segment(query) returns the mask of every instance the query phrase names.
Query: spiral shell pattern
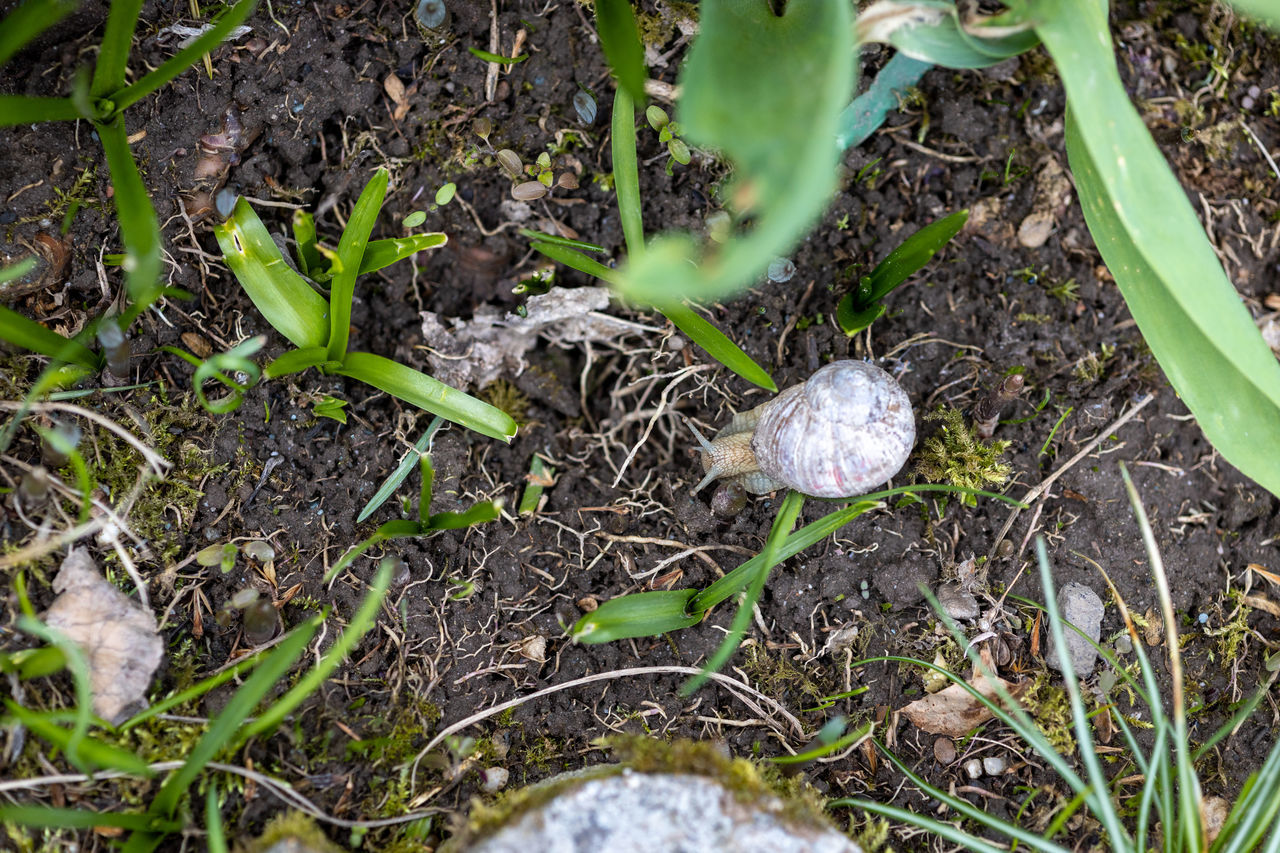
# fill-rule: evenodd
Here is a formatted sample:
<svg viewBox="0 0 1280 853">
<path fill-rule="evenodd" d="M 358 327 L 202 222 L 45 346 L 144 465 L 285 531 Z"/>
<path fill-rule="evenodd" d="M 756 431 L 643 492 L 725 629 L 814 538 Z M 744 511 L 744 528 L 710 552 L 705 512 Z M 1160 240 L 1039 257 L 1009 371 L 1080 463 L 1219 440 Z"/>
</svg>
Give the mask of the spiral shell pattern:
<svg viewBox="0 0 1280 853">
<path fill-rule="evenodd" d="M 813 374 L 805 383 L 786 389 L 764 407 L 751 442 L 761 472 L 805 494 L 816 497 L 849 497 L 863 494 L 893 476 L 904 464 L 915 441 L 915 420 L 907 394 L 889 374 L 874 365 L 860 361 L 848 360 L 830 363 Z"/>
</svg>

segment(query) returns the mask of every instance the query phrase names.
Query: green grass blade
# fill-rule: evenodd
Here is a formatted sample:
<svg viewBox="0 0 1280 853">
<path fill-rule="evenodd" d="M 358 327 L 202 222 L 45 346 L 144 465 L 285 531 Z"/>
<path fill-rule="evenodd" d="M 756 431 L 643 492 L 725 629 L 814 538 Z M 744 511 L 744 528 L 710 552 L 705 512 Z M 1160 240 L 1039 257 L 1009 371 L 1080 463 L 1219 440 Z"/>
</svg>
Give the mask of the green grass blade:
<svg viewBox="0 0 1280 853">
<path fill-rule="evenodd" d="M 1035 4 L 1038 32 L 1058 66 L 1068 97 L 1066 136 L 1068 158 L 1089 229 L 1138 326 L 1173 387 L 1188 406 L 1208 438 L 1228 461 L 1273 493 L 1280 494 L 1280 456 L 1273 452 L 1280 443 L 1280 367 L 1223 271 L 1186 196 L 1129 99 L 1116 69 L 1103 4 L 1047 0 Z"/>
<path fill-rule="evenodd" d="M 444 512 L 431 514 L 426 524 L 426 528 L 433 531 L 442 530 L 463 529 L 492 521 L 501 517 L 501 501 L 483 501 L 475 504 L 467 510 L 460 512 Z"/>
<path fill-rule="evenodd" d="M 606 250 L 603 246 L 550 234 L 526 228 L 521 228 L 519 234 L 533 241 L 547 243 L 603 254 Z"/>
<path fill-rule="evenodd" d="M 7 63 L 15 53 L 42 32 L 52 26 L 79 6 L 78 0 L 28 0 L 15 9 L 0 22 L 0 67 Z M 0 114 L 6 114 L 4 109 L 0 106 Z"/>
<path fill-rule="evenodd" d="M 234 7 L 220 15 L 209 30 L 150 72 L 112 97 L 118 113 L 175 79 L 181 73 L 219 45 L 232 31 L 250 16 L 258 0 L 241 0 Z"/>
<path fill-rule="evenodd" d="M 733 0 L 704 0 L 699 7 L 701 29 L 679 79 L 683 91 L 676 117 L 688 143 L 720 151 L 733 163 L 733 180 L 724 190 L 738 216 L 752 216 L 752 227 L 735 234 L 724 244 L 699 244 L 688 232 L 663 236 L 651 241 L 643 255 L 628 257 L 618 285 L 626 298 L 661 307 L 688 299 L 704 301 L 742 290 L 763 274 L 774 258 L 787 255 L 824 209 L 838 182 L 837 119 L 854 92 L 855 52 L 850 43 L 852 4 L 827 0 L 789 0 L 782 15 L 774 15 L 770 3 Z"/>
<path fill-rule="evenodd" d="M 782 561 L 788 559 L 820 541 L 871 509 L 881 508 L 885 505 L 878 501 L 862 500 L 836 511 L 791 533 L 777 551 L 777 560 Z M 751 558 L 696 595 L 689 605 L 690 612 L 703 612 L 728 599 L 746 586 L 750 578 L 754 576 L 763 562 L 763 553 Z"/>
<path fill-rule="evenodd" d="M 1272 0 L 1228 0 L 1228 4 L 1247 15 L 1262 22 L 1275 31 L 1280 31 L 1280 7 Z"/>
<path fill-rule="evenodd" d="M 208 853 L 228 853 L 228 846 L 221 817 L 218 788 L 215 782 L 210 782 L 206 795 L 205 810 L 205 822 L 207 837 L 206 842 Z"/>
<path fill-rule="evenodd" d="M 618 271 L 612 269 L 580 252 L 561 244 L 541 241 L 534 241 L 530 247 L 553 260 L 609 283 L 615 283 Z"/>
<path fill-rule="evenodd" d="M 299 209 L 294 211 L 291 224 L 296 246 L 298 266 L 303 275 L 313 276 L 324 268 L 325 264 L 317 247 L 318 239 L 313 215 L 306 211 Z"/>
<path fill-rule="evenodd" d="M 687 609 L 697 590 L 659 590 L 620 596 L 601 603 L 596 610 L 586 614 L 575 623 L 570 633 L 573 641 L 588 644 L 606 643 L 622 639 L 652 636 L 689 627 L 698 623 L 704 614 L 700 611 L 692 613 Z"/>
<path fill-rule="evenodd" d="M 644 62 L 644 52 L 630 0 L 597 0 L 595 7 L 597 22 L 597 29 L 605 56 L 618 81 L 618 92 L 625 92 L 632 104 L 645 102 L 644 84 L 647 74 Z M 615 98 L 615 111 L 619 102 Z"/>
<path fill-rule="evenodd" d="M 188 754 L 186 763 L 167 779 L 151 803 L 150 814 L 157 816 L 172 816 L 181 800 L 208 763 L 218 754 L 248 737 L 242 732 L 237 740 L 237 731 L 262 700 L 301 656 L 322 622 L 322 617 L 313 616 L 300 625 L 278 645 L 244 682 L 221 712 L 211 722 L 209 728 Z"/>
<path fill-rule="evenodd" d="M 442 418 L 435 416 L 415 445 L 413 449 L 404 455 L 397 466 L 366 504 L 356 518 L 357 523 L 363 522 L 385 502 L 400 486 L 408 476 L 418 458 L 429 451 L 435 433 L 443 422 Z"/>
<path fill-rule="evenodd" d="M 376 271 L 417 253 L 445 245 L 448 239 L 445 233 L 422 233 L 403 238 L 394 238 L 372 241 L 368 243 L 361 260 L 358 274 L 362 275 Z"/>
<path fill-rule="evenodd" d="M 353 546 L 328 570 L 323 579 L 323 583 L 328 584 L 359 557 L 372 547 L 395 538 L 409 538 L 424 535 L 422 522 L 407 520 L 393 520 L 380 525 L 371 536 Z"/>
<path fill-rule="evenodd" d="M 330 329 L 327 347 L 330 360 L 342 361 L 346 355 L 350 329 L 351 308 L 355 282 L 369 238 L 386 194 L 390 175 L 385 168 L 379 168 L 366 185 L 356 203 L 339 242 L 338 253 L 341 269 L 336 272 L 330 284 Z"/>
<path fill-rule="evenodd" d="M 22 260 L 0 268 L 0 285 L 2 285 L 25 276 L 38 265 L 36 257 L 30 255 Z M 0 286 L 0 294 L 4 292 Z"/>
<path fill-rule="evenodd" d="M 419 524 L 424 525 L 429 521 L 434 481 L 434 467 L 429 455 L 423 454 L 419 456 L 420 488 L 418 511 Z"/>
<path fill-rule="evenodd" d="M 961 229 L 967 221 L 969 212 L 966 208 L 922 227 L 889 253 L 869 274 L 870 294 L 862 301 L 855 300 L 855 306 L 861 310 L 882 299 L 930 261 Z"/>
<path fill-rule="evenodd" d="M 360 607 L 338 639 L 327 651 L 315 667 L 302 676 L 288 692 L 273 703 L 269 709 L 245 727 L 238 739 L 239 743 L 271 731 L 306 698 L 319 688 L 373 626 L 392 577 L 392 561 L 383 560 Z"/>
<path fill-rule="evenodd" d="M 263 650 L 245 657 L 231 666 L 165 699 L 156 702 L 119 726 L 120 732 L 125 732 L 150 718 L 203 696 L 218 686 L 239 676 L 239 674 L 255 666 L 267 656 L 270 650 Z"/>
<path fill-rule="evenodd" d="M 1273 851 L 1280 848 L 1280 830 L 1277 826 L 1277 820 L 1280 816 L 1280 743 L 1276 743 L 1263 765 L 1251 779 L 1229 813 L 1212 849 L 1216 853 L 1242 853 L 1253 849 L 1270 830 L 1271 838 L 1266 850 Z"/>
<path fill-rule="evenodd" d="M 315 346 L 286 352 L 265 367 L 263 373 L 268 379 L 272 379 L 300 372 L 313 367 L 328 369 L 340 367 L 342 363 L 329 361 L 326 347 L 320 346 Z"/>
<path fill-rule="evenodd" d="M 121 89 L 126 83 L 127 62 L 137 21 L 142 5 L 142 0 L 115 0 L 110 4 L 106 26 L 99 50 L 90 92 L 93 98 L 103 98 Z"/>
<path fill-rule="evenodd" d="M 12 652 L 0 653 L 0 673 L 13 674 L 23 681 L 46 676 L 59 672 L 66 667 L 66 660 L 62 651 L 56 647 L 46 646 L 32 649 L 24 649 Z"/>
<path fill-rule="evenodd" d="M 227 221 L 213 229 L 227 265 L 268 323 L 300 349 L 324 347 L 329 335 L 328 303 L 288 266 L 266 228 L 243 196 L 238 200 L 232 215 Z"/>
<path fill-rule="evenodd" d="M 735 614 L 729 631 L 719 647 L 703 667 L 699 674 L 689 679 L 680 689 L 681 696 L 689 696 L 704 684 L 712 673 L 717 672 L 729 661 L 738 649 L 749 626 L 754 608 L 761 595 L 770 571 L 784 560 L 780 553 L 793 528 L 805 500 L 804 495 L 789 489 L 780 506 L 764 548 L 760 555 L 760 562 L 751 579 L 746 593 Z"/>
<path fill-rule="evenodd" d="M 30 615 L 23 615 L 17 619 L 17 628 L 43 640 L 61 651 L 72 676 L 76 699 L 75 722 L 71 735 L 63 749 L 69 761 L 79 767 L 79 745 L 87 735 L 92 716 L 92 690 L 88 661 L 81 647 L 60 631 L 51 628 Z"/>
<path fill-rule="evenodd" d="M 635 257 L 644 251 L 644 235 L 642 215 L 642 203 L 639 184 L 635 121 L 635 98 L 620 84 L 615 93 L 612 117 L 612 150 L 614 187 L 622 228 L 629 256 Z M 630 15 L 629 1 L 619 0 L 627 8 Z"/>
<path fill-rule="evenodd" d="M 64 120 L 74 120 L 82 118 L 74 103 L 68 98 L 26 96 L 18 95 L 0 95 L 0 127 Z"/>
<path fill-rule="evenodd" d="M 122 116 L 109 121 L 95 123 L 109 168 L 115 206 L 125 250 L 125 256 L 122 266 L 125 272 L 127 290 L 132 303 L 120 316 L 121 327 L 125 328 L 161 294 L 161 238 L 157 217 L 127 141 L 125 125 Z M 112 17 L 116 11 L 113 3 Z"/>
<path fill-rule="evenodd" d="M 695 343 L 706 351 L 712 358 L 738 375 L 756 385 L 776 393 L 778 389 L 771 376 L 716 327 L 696 312 L 686 303 L 670 303 L 659 308 L 660 312 Z"/>
<path fill-rule="evenodd" d="M 69 339 L 4 306 L 0 306 L 0 339 L 19 347 L 48 357 L 57 362 L 67 362 L 79 365 L 95 372 L 101 368 L 101 357 L 75 340 Z"/>
<path fill-rule="evenodd" d="M 409 367 L 379 356 L 367 353 L 347 353 L 343 365 L 332 372 L 357 379 L 434 414 L 490 437 L 509 442 L 516 432 L 516 424 L 506 413 L 470 395 L 446 385 L 437 380 Z"/>
<path fill-rule="evenodd" d="M 84 809 L 61 808 L 29 805 L 0 805 L 0 823 L 10 822 L 25 826 L 58 829 L 91 829 L 98 826 L 108 826 L 137 831 L 157 830 L 164 831 L 179 831 L 182 824 L 166 821 L 158 822 L 148 814 L 107 812 L 95 812 Z"/>
<path fill-rule="evenodd" d="M 959 846 L 960 848 L 978 853 L 1007 853 L 1008 848 L 1002 845 L 998 846 L 974 836 L 955 826 L 912 811 L 867 800 L 843 798 L 830 801 L 827 808 L 844 807 L 855 808 L 891 819 L 900 823 L 924 829 L 936 836 Z"/>
<path fill-rule="evenodd" d="M 134 752 L 97 739 L 85 734 L 75 746 L 78 757 L 77 766 L 88 772 L 106 768 L 147 778 L 154 775 L 147 763 Z M 32 732 L 67 754 L 75 733 L 57 725 L 41 714 L 32 711 L 6 698 L 4 704 L 13 717 Z"/>
</svg>

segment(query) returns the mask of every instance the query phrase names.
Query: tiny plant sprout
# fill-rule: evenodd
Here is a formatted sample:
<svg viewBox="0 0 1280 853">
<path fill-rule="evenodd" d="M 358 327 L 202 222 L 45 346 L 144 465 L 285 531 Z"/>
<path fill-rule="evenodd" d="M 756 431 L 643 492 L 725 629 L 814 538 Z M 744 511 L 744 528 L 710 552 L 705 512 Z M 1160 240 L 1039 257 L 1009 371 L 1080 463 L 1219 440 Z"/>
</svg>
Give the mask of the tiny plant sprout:
<svg viewBox="0 0 1280 853">
<path fill-rule="evenodd" d="M 215 543 L 200 550 L 195 557 L 197 564 L 207 567 L 219 566 L 223 574 L 230 572 L 234 567 L 238 549 L 232 543 L 219 544 Z"/>
<path fill-rule="evenodd" d="M 255 646 L 261 645 L 274 639 L 279 629 L 279 618 L 277 609 L 269 599 L 259 598 L 251 603 L 243 609 L 242 624 L 246 641 Z"/>
<path fill-rule="evenodd" d="M 684 165 L 688 165 L 691 160 L 691 153 L 686 143 L 682 140 L 674 137 L 668 141 L 668 151 L 672 159 L 677 163 Z"/>
<path fill-rule="evenodd" d="M 486 117 L 480 117 L 475 120 L 472 125 L 473 133 L 488 144 L 493 126 L 492 121 Z"/>
<path fill-rule="evenodd" d="M 66 449 L 74 449 L 82 438 L 82 432 L 79 427 L 73 424 L 56 421 L 52 432 L 44 437 L 42 444 L 42 460 L 45 465 L 51 468 L 60 468 L 68 463 L 71 458 Z"/>
<path fill-rule="evenodd" d="M 518 177 L 523 173 L 524 169 L 521 159 L 515 152 L 510 149 L 502 149 L 497 152 L 496 157 L 500 167 L 513 179 Z"/>
<path fill-rule="evenodd" d="M 776 258 L 769 264 L 767 273 L 769 280 L 780 283 L 788 282 L 793 276 L 796 270 L 796 265 L 790 259 L 784 258 Z"/>
<path fill-rule="evenodd" d="M 103 349 L 106 360 L 108 371 L 116 377 L 123 378 L 127 377 L 129 373 L 129 363 L 131 352 L 130 346 L 115 318 L 105 318 L 101 323 L 98 329 L 98 339 Z"/>
<path fill-rule="evenodd" d="M 421 226 L 426 220 L 426 212 L 421 210 L 415 210 L 405 217 L 402 223 L 403 227 L 407 229 L 412 229 Z"/>
<path fill-rule="evenodd" d="M 231 602 L 232 607 L 242 610 L 248 607 L 258 600 L 260 596 L 257 590 L 251 587 L 247 587 L 237 591 L 232 597 Z"/>
<path fill-rule="evenodd" d="M 655 105 L 650 105 L 646 110 L 646 119 L 650 125 L 654 130 L 659 132 L 665 128 L 670 121 L 667 113 L 662 109 Z"/>
<path fill-rule="evenodd" d="M 442 206 L 448 204 L 454 197 L 456 193 L 457 187 L 456 183 L 451 182 L 443 185 L 437 192 L 435 196 L 435 203 Z"/>
<path fill-rule="evenodd" d="M 597 106 L 594 97 L 587 90 L 580 90 L 573 96 L 572 103 L 574 108 L 582 122 L 587 125 L 592 125 L 597 117 Z"/>
<path fill-rule="evenodd" d="M 275 552 L 273 547 L 265 540 L 250 540 L 242 545 L 242 551 L 246 557 L 259 562 L 266 562 L 275 559 Z"/>
<path fill-rule="evenodd" d="M 415 17 L 419 24 L 428 29 L 439 29 L 447 22 L 447 10 L 444 0 L 420 0 L 415 11 Z"/>
</svg>

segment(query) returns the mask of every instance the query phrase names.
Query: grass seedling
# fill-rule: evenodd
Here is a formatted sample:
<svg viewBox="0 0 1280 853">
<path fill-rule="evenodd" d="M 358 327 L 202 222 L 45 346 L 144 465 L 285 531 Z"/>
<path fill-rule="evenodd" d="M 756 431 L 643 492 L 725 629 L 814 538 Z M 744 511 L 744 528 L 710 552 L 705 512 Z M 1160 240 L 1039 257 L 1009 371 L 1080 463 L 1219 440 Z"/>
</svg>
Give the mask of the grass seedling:
<svg viewBox="0 0 1280 853">
<path fill-rule="evenodd" d="M 444 421 L 441 417 L 435 417 L 410 451 L 404 454 L 397 467 L 387 478 L 366 504 L 356 518 L 357 523 L 363 522 L 385 502 L 400 486 L 412 470 L 415 461 L 425 454 L 429 454 L 434 435 Z"/>
<path fill-rule="evenodd" d="M 382 240 L 368 240 L 387 191 L 389 175 L 380 168 L 366 185 L 353 210 L 335 253 L 318 244 L 313 217 L 303 212 L 294 216 L 293 231 L 297 246 L 298 271 L 289 266 L 250 204 L 241 197 L 228 221 L 214 229 L 226 263 L 266 320 L 296 347 L 269 364 L 262 373 L 270 379 L 315 367 L 323 372 L 352 377 L 432 413 L 490 437 L 508 441 L 515 435 L 516 425 L 508 415 L 486 403 L 407 366 L 378 355 L 348 351 L 352 301 L 357 277 L 447 242 L 445 234 L 429 233 Z M 328 284 L 328 296 L 321 295 L 316 288 Z"/>
<path fill-rule="evenodd" d="M 839 327 L 850 337 L 867 328 L 887 311 L 882 300 L 922 267 L 959 232 L 967 221 L 969 210 L 961 210 L 922 228 L 889 253 L 869 274 L 860 278 L 857 287 L 842 298 L 837 307 L 836 317 Z"/>
<path fill-rule="evenodd" d="M 1067 757 L 1056 750 L 1027 713 L 982 662 L 976 650 L 953 621 L 943 616 L 957 643 L 968 649 L 967 658 L 996 687 L 997 699 L 986 698 L 957 674 L 924 661 L 891 656 L 858 662 L 893 661 L 925 667 L 962 686 L 1033 749 L 1065 783 L 1075 797 L 1044 832 L 1033 831 L 978 808 L 962 798 L 929 784 L 877 741 L 879 749 L 920 790 L 974 824 L 1033 850 L 1063 853 L 1068 849 L 1052 839 L 1075 810 L 1084 805 L 1106 833 L 1105 848 L 1124 853 L 1146 851 L 1162 838 L 1159 849 L 1173 853 L 1241 853 L 1260 848 L 1270 853 L 1280 850 L 1276 819 L 1280 811 L 1280 744 L 1273 748 L 1260 769 L 1249 778 L 1213 841 L 1208 838 L 1195 762 L 1253 711 L 1275 677 L 1222 728 L 1196 749 L 1192 749 L 1188 728 L 1180 647 L 1169 585 L 1149 521 L 1126 469 L 1120 468 L 1149 559 L 1167 635 L 1165 639 L 1172 690 L 1171 713 L 1165 710 L 1156 672 L 1140 633 L 1122 600 L 1116 596 L 1138 663 L 1140 680 L 1129 674 L 1108 648 L 1092 643 L 1122 682 L 1146 705 L 1153 739 L 1150 750 L 1143 749 L 1126 717 L 1108 706 L 1099 713 L 1109 714 L 1124 739 L 1125 764 L 1136 768 L 1142 791 L 1135 797 L 1136 811 L 1123 806 L 1102 766 L 1092 735 L 1093 723 L 1068 654 L 1062 655 L 1063 675 L 1083 777 Z M 928 815 L 861 799 L 847 798 L 832 801 L 829 806 L 861 809 L 934 834 L 965 849 L 987 851 L 1004 849 L 954 824 L 933 819 Z M 1039 538 L 1036 550 L 1050 632 L 1058 648 L 1065 648 L 1066 625 L 1057 606 L 1053 588 L 1053 574 L 1044 540 Z"/>
</svg>

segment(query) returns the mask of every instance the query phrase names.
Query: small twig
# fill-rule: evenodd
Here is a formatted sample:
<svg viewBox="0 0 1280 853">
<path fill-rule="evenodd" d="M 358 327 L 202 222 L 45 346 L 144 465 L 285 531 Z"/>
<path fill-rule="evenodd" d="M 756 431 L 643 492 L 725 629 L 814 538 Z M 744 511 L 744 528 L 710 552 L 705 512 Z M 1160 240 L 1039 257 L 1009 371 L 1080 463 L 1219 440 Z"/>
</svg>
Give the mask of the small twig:
<svg viewBox="0 0 1280 853">
<path fill-rule="evenodd" d="M 1263 143 L 1247 123 L 1242 120 L 1241 122 L 1242 126 L 1253 141 L 1264 158 L 1265 158 L 1277 180 L 1280 180 L 1280 169 Z"/>
</svg>

